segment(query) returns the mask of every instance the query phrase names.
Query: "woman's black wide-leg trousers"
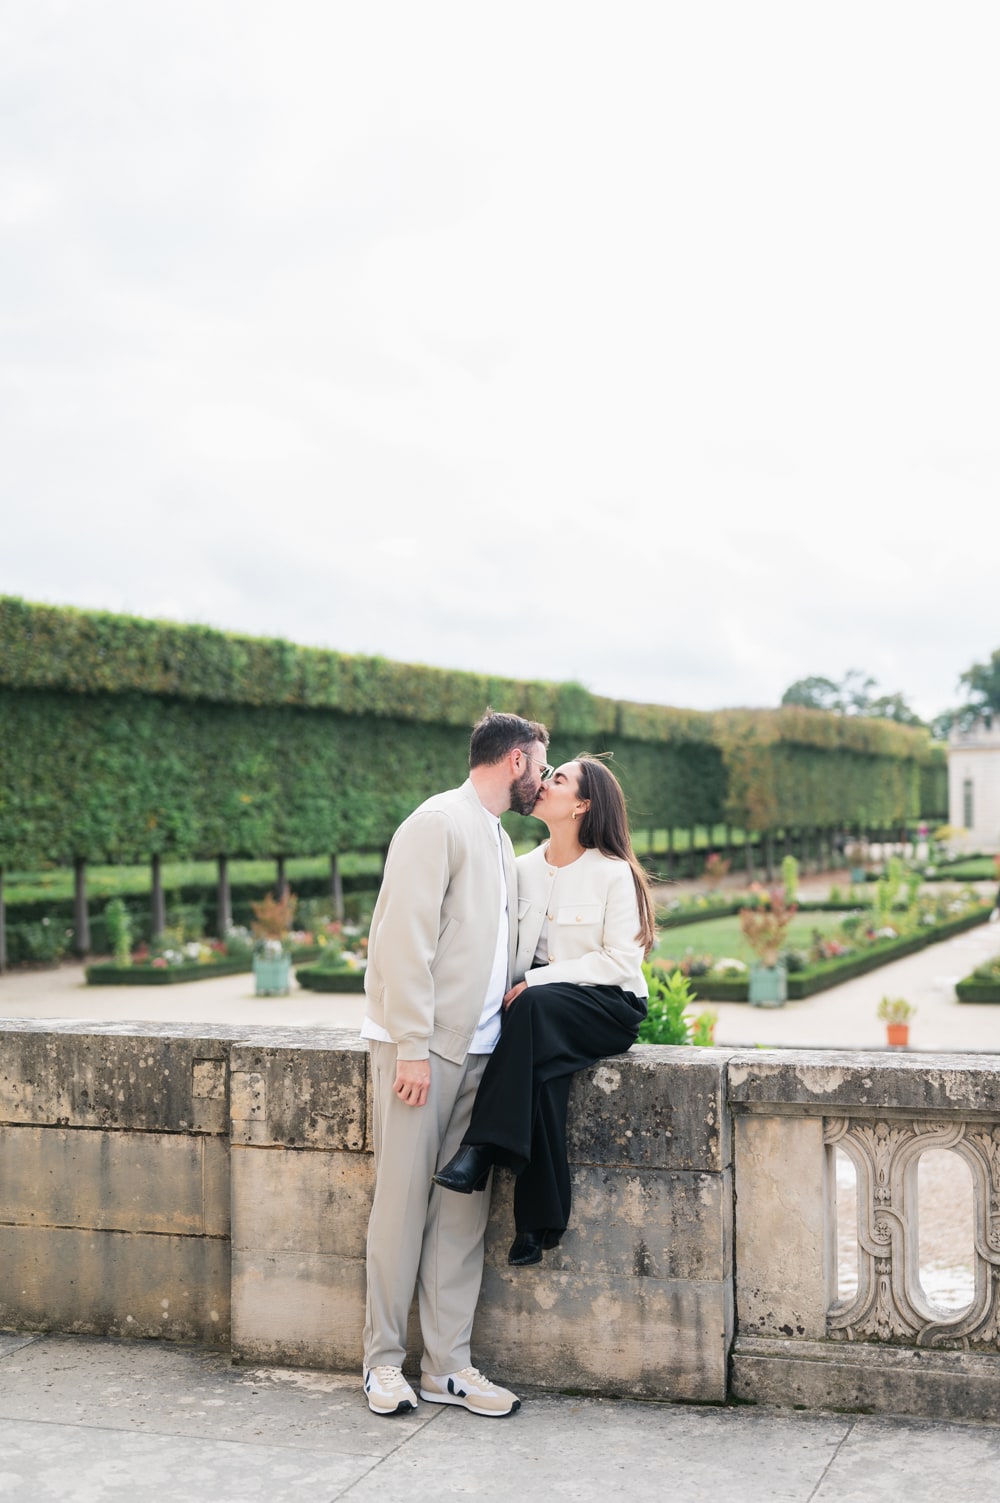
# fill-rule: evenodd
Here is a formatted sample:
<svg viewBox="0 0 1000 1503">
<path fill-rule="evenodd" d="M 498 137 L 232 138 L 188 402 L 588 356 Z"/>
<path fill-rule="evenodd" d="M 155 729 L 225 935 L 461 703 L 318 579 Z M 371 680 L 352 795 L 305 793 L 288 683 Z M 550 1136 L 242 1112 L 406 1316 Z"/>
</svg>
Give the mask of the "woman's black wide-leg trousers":
<svg viewBox="0 0 1000 1503">
<path fill-rule="evenodd" d="M 635 1040 L 646 1011 L 645 1002 L 617 987 L 553 983 L 527 987 L 505 1012 L 500 1039 L 481 1080 L 465 1143 L 492 1147 L 496 1161 L 515 1172 L 514 1209 L 516 1231 L 565 1231 L 572 1201 L 566 1146 L 566 1124 L 570 1082 L 574 1073 L 607 1057 L 625 1052 Z"/>
</svg>

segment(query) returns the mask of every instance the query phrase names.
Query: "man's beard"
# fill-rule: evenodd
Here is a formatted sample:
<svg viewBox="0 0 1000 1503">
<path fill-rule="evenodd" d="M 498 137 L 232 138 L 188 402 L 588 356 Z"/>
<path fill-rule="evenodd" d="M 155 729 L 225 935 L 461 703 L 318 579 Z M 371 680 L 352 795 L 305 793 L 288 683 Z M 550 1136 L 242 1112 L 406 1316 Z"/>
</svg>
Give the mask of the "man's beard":
<svg viewBox="0 0 1000 1503">
<path fill-rule="evenodd" d="M 538 798 L 538 790 L 533 785 L 533 775 L 529 769 L 510 784 L 510 807 L 513 812 L 524 815 L 531 815 Z"/>
</svg>

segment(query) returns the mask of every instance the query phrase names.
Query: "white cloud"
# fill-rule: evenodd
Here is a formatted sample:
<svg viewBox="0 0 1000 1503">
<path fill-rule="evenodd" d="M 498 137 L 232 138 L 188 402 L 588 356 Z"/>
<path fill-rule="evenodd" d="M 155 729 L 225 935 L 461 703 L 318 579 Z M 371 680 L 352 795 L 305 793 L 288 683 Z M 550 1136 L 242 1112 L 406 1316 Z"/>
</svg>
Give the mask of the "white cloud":
<svg viewBox="0 0 1000 1503">
<path fill-rule="evenodd" d="M 1000 22 L 987 0 L 939 8 L 882 0 L 821 11 L 795 4 L 513 3 L 497 13 L 464 4 L 368 4 L 202 0 L 158 10 L 114 0 L 83 9 L 43 0 L 0 16 L 0 80 L 9 113 L 0 154 L 0 425 L 5 451 L 0 588 L 36 598 L 168 615 L 398 657 L 523 676 L 575 677 L 606 694 L 695 705 L 774 702 L 793 678 L 862 666 L 929 715 L 953 700 L 958 673 L 997 646 L 995 619 L 1000 226 L 991 187 L 1000 111 L 992 73 Z"/>
</svg>

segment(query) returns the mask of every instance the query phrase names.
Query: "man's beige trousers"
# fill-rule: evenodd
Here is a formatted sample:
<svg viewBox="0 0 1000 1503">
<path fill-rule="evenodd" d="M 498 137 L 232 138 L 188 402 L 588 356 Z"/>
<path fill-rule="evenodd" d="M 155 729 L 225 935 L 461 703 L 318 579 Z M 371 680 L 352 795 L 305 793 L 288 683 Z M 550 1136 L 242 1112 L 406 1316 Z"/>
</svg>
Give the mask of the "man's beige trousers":
<svg viewBox="0 0 1000 1503">
<path fill-rule="evenodd" d="M 373 1114 L 376 1184 L 367 1238 L 367 1291 L 364 1339 L 366 1368 L 384 1364 L 402 1367 L 405 1359 L 407 1322 L 415 1284 L 418 1288 L 420 1325 L 424 1349 L 421 1370 L 431 1376 L 444 1376 L 470 1364 L 471 1331 L 482 1278 L 484 1235 L 488 1217 L 490 1189 L 466 1195 L 444 1190 L 432 1183 L 432 1174 L 450 1160 L 462 1142 L 488 1055 L 470 1055 L 459 1065 L 432 1054 L 430 1059 L 431 1083 L 425 1106 L 409 1107 L 395 1096 L 396 1045 L 370 1040 L 373 1087 Z"/>
</svg>

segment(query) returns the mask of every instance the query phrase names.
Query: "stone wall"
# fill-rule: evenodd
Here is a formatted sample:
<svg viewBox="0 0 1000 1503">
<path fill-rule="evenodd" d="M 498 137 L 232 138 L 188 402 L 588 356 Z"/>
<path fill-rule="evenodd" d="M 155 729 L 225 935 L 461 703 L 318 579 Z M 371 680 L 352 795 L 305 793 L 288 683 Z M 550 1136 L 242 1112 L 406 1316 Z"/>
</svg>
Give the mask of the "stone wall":
<svg viewBox="0 0 1000 1503">
<path fill-rule="evenodd" d="M 737 1400 L 973 1418 L 994 1417 L 1000 1355 L 1000 1073 L 991 1057 L 639 1048 L 575 1077 L 569 1131 L 575 1201 L 571 1230 L 538 1268 L 511 1269 L 505 1259 L 512 1232 L 510 1175 L 498 1173 L 489 1225 L 484 1286 L 473 1337 L 474 1359 L 512 1383 L 701 1402 Z M 0 1327 L 191 1340 L 230 1348 L 236 1359 L 352 1371 L 360 1366 L 365 1234 L 372 1181 L 368 1056 L 356 1035 L 338 1032 L 0 1023 Z M 974 1187 L 975 1295 L 961 1311 L 937 1309 L 920 1284 L 918 1167 L 931 1147 L 956 1155 Z M 842 1298 L 838 1277 L 835 1156 L 846 1153 L 856 1171 L 856 1289 Z"/>
<path fill-rule="evenodd" d="M 360 1365 L 364 1294 L 364 1245 L 372 1178 L 368 1051 L 354 1035 L 334 1032 L 26 1025 L 0 1025 L 0 1326 L 170 1338 L 230 1345 L 236 1358 L 352 1370 Z M 733 1327 L 731 1135 L 724 1093 L 725 1051 L 638 1048 L 576 1078 L 569 1125 L 576 1200 L 572 1229 L 539 1269 L 514 1270 L 505 1261 L 512 1232 L 510 1176 L 500 1172 L 493 1199 L 484 1287 L 474 1334 L 475 1359 L 515 1382 L 694 1400 L 724 1400 Z"/>
</svg>

